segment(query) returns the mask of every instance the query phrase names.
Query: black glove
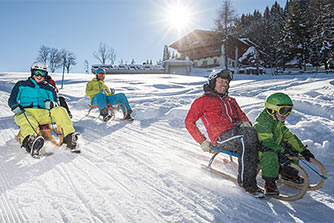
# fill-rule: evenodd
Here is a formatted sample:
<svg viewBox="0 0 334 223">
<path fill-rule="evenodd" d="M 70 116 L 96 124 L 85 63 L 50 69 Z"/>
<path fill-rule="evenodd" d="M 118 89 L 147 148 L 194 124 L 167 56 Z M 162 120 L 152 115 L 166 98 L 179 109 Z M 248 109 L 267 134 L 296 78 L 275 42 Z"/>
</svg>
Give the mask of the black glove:
<svg viewBox="0 0 334 223">
<path fill-rule="evenodd" d="M 18 105 L 14 105 L 11 110 L 12 110 L 12 112 L 16 113 L 14 114 L 19 114 L 25 111 L 24 110 L 24 109 L 21 105 L 17 104 Z"/>
<path fill-rule="evenodd" d="M 45 104 L 45 108 L 49 110 L 50 110 L 55 107 L 56 107 L 56 105 L 54 101 L 49 100 L 45 100 L 44 102 Z"/>
<path fill-rule="evenodd" d="M 310 158 L 315 158 L 313 154 L 307 149 L 303 150 L 300 154 L 308 161 L 310 161 Z"/>
<path fill-rule="evenodd" d="M 279 161 L 283 166 L 286 165 L 290 164 L 291 160 L 284 154 L 283 153 L 279 153 L 278 155 Z"/>
</svg>

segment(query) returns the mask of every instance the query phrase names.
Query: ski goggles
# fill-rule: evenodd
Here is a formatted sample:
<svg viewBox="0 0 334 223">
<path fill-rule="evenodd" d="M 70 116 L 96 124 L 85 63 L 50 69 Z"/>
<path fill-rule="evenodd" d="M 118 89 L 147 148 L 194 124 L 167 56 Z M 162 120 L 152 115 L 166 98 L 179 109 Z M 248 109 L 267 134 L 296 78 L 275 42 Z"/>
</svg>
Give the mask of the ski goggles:
<svg viewBox="0 0 334 223">
<path fill-rule="evenodd" d="M 105 76 L 106 74 L 102 72 L 97 73 L 98 76 Z"/>
<path fill-rule="evenodd" d="M 291 112 L 293 108 L 293 106 L 277 106 L 277 111 L 280 116 L 288 116 Z"/>
<path fill-rule="evenodd" d="M 45 77 L 47 73 L 46 71 L 40 70 L 33 70 L 33 74 L 36 76 L 40 76 Z"/>
</svg>

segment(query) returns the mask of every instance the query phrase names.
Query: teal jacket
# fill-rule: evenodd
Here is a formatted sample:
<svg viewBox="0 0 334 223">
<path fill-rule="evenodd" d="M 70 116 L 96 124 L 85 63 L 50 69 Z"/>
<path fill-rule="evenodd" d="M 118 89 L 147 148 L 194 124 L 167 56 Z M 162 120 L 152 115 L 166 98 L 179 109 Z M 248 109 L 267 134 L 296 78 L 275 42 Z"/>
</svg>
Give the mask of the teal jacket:
<svg viewBox="0 0 334 223">
<path fill-rule="evenodd" d="M 306 147 L 298 138 L 297 136 L 290 132 L 288 128 L 282 123 L 275 119 L 269 114 L 267 112 L 265 108 L 258 116 L 254 124 L 254 128 L 256 129 L 258 134 L 258 138 L 262 148 L 266 148 L 267 149 L 272 150 L 277 153 L 285 151 L 283 146 L 287 146 L 295 150 L 294 152 L 298 152 L 299 153 L 303 151 Z"/>
<path fill-rule="evenodd" d="M 8 102 L 9 107 L 12 108 L 16 105 L 20 105 L 25 108 L 40 108 L 45 109 L 45 100 L 49 100 L 57 102 L 57 94 L 55 88 L 47 82 L 45 81 L 38 83 L 32 78 L 28 78 L 28 79 L 24 81 L 20 81 L 16 83 L 11 92 Z"/>
</svg>

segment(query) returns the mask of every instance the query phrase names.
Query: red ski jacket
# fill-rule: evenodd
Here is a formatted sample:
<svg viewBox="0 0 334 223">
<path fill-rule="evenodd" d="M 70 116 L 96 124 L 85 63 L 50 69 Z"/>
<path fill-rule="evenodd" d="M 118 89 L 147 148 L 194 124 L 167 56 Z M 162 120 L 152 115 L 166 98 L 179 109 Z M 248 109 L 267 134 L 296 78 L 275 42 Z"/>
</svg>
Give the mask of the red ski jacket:
<svg viewBox="0 0 334 223">
<path fill-rule="evenodd" d="M 55 89 L 58 95 L 59 92 L 58 87 L 57 89 L 56 83 L 52 78 L 52 77 L 48 75 L 46 81 L 50 83 Z"/>
<path fill-rule="evenodd" d="M 231 129 L 239 122 L 243 121 L 247 121 L 251 123 L 245 114 L 241 109 L 234 98 L 227 96 L 222 97 L 212 91 L 208 91 L 202 96 L 198 98 L 193 102 L 185 120 L 185 126 L 193 138 L 200 144 L 207 139 L 201 132 L 197 126 L 196 123 L 200 117 L 207 131 L 209 137 L 211 141 L 214 146 L 218 137 L 223 133 Z"/>
</svg>

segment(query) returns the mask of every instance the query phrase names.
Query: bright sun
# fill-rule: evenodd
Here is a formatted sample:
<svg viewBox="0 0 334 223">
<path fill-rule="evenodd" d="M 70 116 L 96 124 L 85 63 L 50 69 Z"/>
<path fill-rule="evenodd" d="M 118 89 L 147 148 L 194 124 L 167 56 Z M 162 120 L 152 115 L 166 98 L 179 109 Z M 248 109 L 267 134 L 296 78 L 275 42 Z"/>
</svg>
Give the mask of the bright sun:
<svg viewBox="0 0 334 223">
<path fill-rule="evenodd" d="M 177 4 L 174 5 L 170 4 L 166 7 L 166 21 L 170 27 L 179 30 L 177 31 L 182 31 L 190 25 L 192 18 L 191 10 L 188 6 L 184 5 L 181 4 L 180 1 L 177 1 Z"/>
</svg>

